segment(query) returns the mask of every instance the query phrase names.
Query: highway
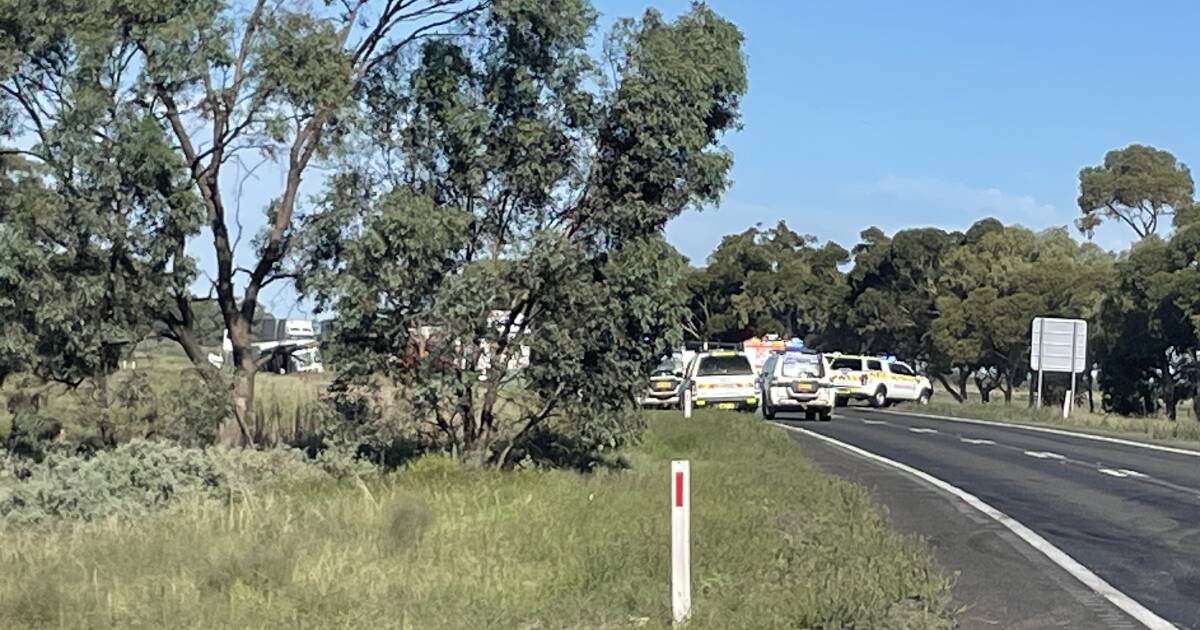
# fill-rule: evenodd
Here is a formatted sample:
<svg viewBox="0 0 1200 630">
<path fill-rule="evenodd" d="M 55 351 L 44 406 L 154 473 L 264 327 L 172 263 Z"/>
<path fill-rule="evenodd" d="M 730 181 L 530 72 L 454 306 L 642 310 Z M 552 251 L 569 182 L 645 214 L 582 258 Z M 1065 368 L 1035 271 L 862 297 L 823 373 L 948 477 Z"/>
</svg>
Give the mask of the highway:
<svg viewBox="0 0 1200 630">
<path fill-rule="evenodd" d="M 851 407 L 841 409 L 832 422 L 799 422 L 785 417 L 781 424 L 818 434 L 928 474 L 974 496 L 1019 522 L 1129 598 L 1176 628 L 1200 630 L 1200 457 L 1018 428 L 965 423 Z M 963 521 L 964 499 L 925 486 L 917 497 L 915 476 L 806 433 L 790 432 L 824 466 L 871 487 L 905 528 L 941 541 L 940 562 L 964 573 L 959 581 L 975 585 L 959 596 L 967 606 L 978 606 L 975 627 L 1064 627 L 1156 627 L 1117 607 L 1039 553 L 1006 530 L 1004 537 L 1015 560 L 1002 562 L 960 543 L 977 528 L 997 530 L 978 515 Z M 1050 574 L 1055 586 L 1031 586 L 1046 576 Z"/>
</svg>

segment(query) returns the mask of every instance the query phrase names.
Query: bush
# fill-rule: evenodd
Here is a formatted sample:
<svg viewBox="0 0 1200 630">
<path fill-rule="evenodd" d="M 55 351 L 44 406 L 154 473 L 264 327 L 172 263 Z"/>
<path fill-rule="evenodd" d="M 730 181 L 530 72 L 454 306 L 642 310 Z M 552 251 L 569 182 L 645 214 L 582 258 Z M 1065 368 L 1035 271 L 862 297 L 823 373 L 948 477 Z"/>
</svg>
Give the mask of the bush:
<svg viewBox="0 0 1200 630">
<path fill-rule="evenodd" d="M 229 497 L 252 486 L 276 479 L 302 480 L 327 478 L 325 470 L 308 462 L 300 451 L 283 449 L 262 452 L 226 449 L 196 449 L 142 440 L 136 440 L 87 458 L 52 452 L 39 461 L 5 455 L 0 457 L 0 524 L 31 524 L 53 519 L 93 520 L 111 517 L 131 517 L 162 508 L 185 497 Z"/>
</svg>

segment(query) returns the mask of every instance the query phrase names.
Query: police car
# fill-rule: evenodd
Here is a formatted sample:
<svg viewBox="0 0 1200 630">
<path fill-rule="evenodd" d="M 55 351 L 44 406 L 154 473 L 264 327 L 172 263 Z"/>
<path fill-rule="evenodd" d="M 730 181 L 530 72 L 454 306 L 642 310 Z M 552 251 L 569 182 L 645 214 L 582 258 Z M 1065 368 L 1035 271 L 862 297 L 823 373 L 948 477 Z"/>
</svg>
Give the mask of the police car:
<svg viewBox="0 0 1200 630">
<path fill-rule="evenodd" d="M 907 364 L 886 356 L 880 357 L 835 354 L 829 356 L 830 380 L 834 386 L 835 402 L 839 406 L 852 399 L 867 400 L 875 407 L 885 407 L 896 401 L 915 401 L 921 404 L 927 404 L 932 396 L 933 389 L 928 378 L 919 375 Z"/>
<path fill-rule="evenodd" d="M 665 359 L 654 369 L 649 380 L 648 390 L 642 400 L 642 407 L 659 408 L 670 408 L 678 406 L 681 400 L 681 392 L 683 381 L 683 362 L 681 356 L 675 355 Z"/>
<path fill-rule="evenodd" d="M 753 412 L 758 406 L 758 394 L 754 370 L 747 356 L 742 352 L 727 350 L 714 350 L 697 354 L 687 366 L 683 393 L 685 409 L 689 404 L 701 408 L 736 409 Z"/>
<path fill-rule="evenodd" d="M 804 413 L 807 420 L 830 421 L 835 401 L 833 383 L 827 379 L 830 369 L 823 355 L 813 352 L 790 348 L 782 352 L 778 352 L 767 358 L 759 379 L 762 415 L 767 419 L 774 419 L 778 412 L 796 411 Z"/>
</svg>

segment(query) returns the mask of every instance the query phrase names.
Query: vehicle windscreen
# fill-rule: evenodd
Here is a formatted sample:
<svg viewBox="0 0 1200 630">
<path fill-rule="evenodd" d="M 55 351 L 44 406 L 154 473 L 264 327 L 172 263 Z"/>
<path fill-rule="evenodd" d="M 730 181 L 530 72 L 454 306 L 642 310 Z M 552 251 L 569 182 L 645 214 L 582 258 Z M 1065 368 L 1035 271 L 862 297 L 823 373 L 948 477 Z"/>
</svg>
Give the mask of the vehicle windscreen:
<svg viewBox="0 0 1200 630">
<path fill-rule="evenodd" d="M 674 359 L 666 359 L 655 368 L 652 373 L 654 375 L 673 374 L 682 371 L 682 363 Z"/>
<path fill-rule="evenodd" d="M 813 355 L 803 354 L 801 355 L 787 355 L 782 358 L 782 365 L 780 371 L 780 376 L 790 378 L 815 377 L 821 376 L 822 368 L 820 360 L 818 355 Z"/>
<path fill-rule="evenodd" d="M 752 375 L 753 370 L 746 356 L 737 355 L 731 356 L 709 356 L 701 358 L 697 372 L 697 376 Z"/>
<path fill-rule="evenodd" d="M 844 370 L 857 371 L 861 370 L 861 359 L 842 358 L 832 360 L 831 369 L 836 370 Z"/>
</svg>

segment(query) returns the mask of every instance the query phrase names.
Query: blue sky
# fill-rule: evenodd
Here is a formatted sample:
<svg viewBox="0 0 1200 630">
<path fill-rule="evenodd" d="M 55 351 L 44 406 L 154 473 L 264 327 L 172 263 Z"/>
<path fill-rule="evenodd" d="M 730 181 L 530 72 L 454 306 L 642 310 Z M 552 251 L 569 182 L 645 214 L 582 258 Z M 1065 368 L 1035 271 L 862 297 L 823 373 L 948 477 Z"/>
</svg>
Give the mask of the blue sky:
<svg viewBox="0 0 1200 630">
<path fill-rule="evenodd" d="M 684 215 L 669 226 L 668 239 L 695 262 L 701 262 L 724 234 L 783 219 L 796 230 L 851 246 L 864 226 L 877 225 L 888 231 L 921 224 L 960 229 L 987 215 L 1036 228 L 1070 224 L 1079 214 L 1075 201 L 1079 168 L 1100 162 L 1107 150 L 1138 142 L 1170 150 L 1185 163 L 1200 163 L 1200 44 L 1194 29 L 1200 22 L 1200 3 L 1158 1 L 1149 3 L 1061 1 L 1049 2 L 778 2 L 713 0 L 709 5 L 743 29 L 751 84 L 744 105 L 744 129 L 726 141 L 735 154 L 734 181 L 718 210 Z M 617 0 L 596 4 L 606 16 L 637 14 L 648 4 L 643 1 Z M 1129 245 L 1129 232 L 1115 225 L 1100 229 L 1094 240 L 1118 250 Z M 654 2 L 667 15 L 687 9 L 687 1 Z"/>
<path fill-rule="evenodd" d="M 749 72 L 749 93 L 744 102 L 744 129 L 726 139 L 735 156 L 734 182 L 718 209 L 683 215 L 668 227 L 668 239 L 696 263 L 701 263 L 723 235 L 784 219 L 793 229 L 852 247 L 862 229 L 873 224 L 888 231 L 925 224 L 960 230 L 986 215 L 1035 228 L 1068 225 L 1080 214 L 1075 204 L 1079 168 L 1100 162 L 1107 150 L 1138 142 L 1170 150 L 1185 163 L 1200 163 L 1200 43 L 1194 30 L 1200 22 L 1200 3 L 1160 0 L 1150 3 L 1062 1 L 1048 2 L 769 2 L 758 0 L 712 0 L 709 5 L 743 29 Z M 638 15 L 651 4 L 670 16 L 688 9 L 687 0 L 596 0 L 605 27 L 614 17 Z M 1129 232 L 1116 225 L 1101 228 L 1094 239 L 1106 248 L 1121 249 L 1130 243 Z M 286 313 L 293 307 L 289 290 L 271 289 L 265 296 L 275 312 Z M 267 190 L 276 189 L 281 175 L 267 170 L 258 180 Z M 313 172 L 305 188 L 315 193 Z"/>
</svg>

